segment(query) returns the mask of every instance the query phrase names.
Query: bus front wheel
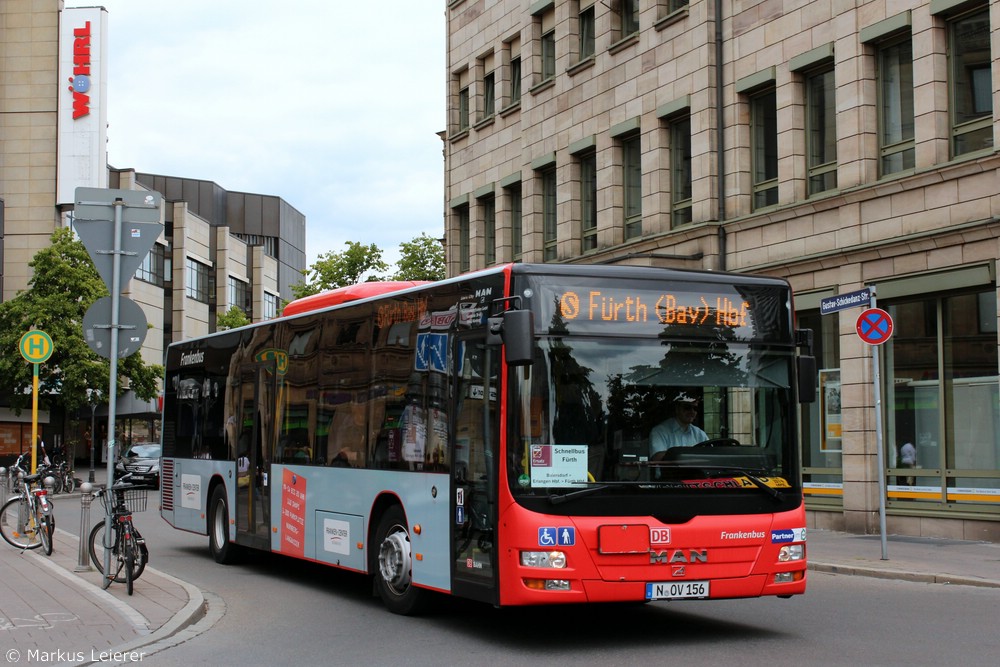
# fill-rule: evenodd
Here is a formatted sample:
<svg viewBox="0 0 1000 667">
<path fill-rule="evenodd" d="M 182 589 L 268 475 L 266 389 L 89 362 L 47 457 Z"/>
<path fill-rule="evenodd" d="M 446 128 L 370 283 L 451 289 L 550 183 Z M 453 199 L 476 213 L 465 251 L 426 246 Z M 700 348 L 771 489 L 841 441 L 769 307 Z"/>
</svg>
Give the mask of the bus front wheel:
<svg viewBox="0 0 1000 667">
<path fill-rule="evenodd" d="M 238 549 L 237 545 L 230 541 L 230 530 L 228 501 L 224 486 L 220 484 L 214 488 L 209 505 L 210 509 L 208 527 L 211 554 L 217 563 L 224 564 L 231 564 L 236 561 Z"/>
<path fill-rule="evenodd" d="M 375 587 L 384 604 L 391 612 L 404 615 L 416 614 L 423 606 L 427 593 L 413 585 L 412 576 L 412 558 L 411 541 L 404 513 L 398 505 L 388 509 L 380 520 L 375 537 L 377 548 L 377 569 L 375 573 Z"/>
</svg>

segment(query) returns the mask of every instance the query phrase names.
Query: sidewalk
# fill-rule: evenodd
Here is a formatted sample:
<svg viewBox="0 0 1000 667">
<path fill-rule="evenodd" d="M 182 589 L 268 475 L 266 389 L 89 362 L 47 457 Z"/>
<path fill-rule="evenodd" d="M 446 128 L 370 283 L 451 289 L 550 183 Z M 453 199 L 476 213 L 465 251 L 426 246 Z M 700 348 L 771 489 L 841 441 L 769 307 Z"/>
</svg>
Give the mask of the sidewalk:
<svg viewBox="0 0 1000 667">
<path fill-rule="evenodd" d="M 46 557 L 40 550 L 18 551 L 0 540 L 0 647 L 8 664 L 43 665 L 63 664 L 86 665 L 137 661 L 202 617 L 206 611 L 206 600 L 196 587 L 148 566 L 135 582 L 133 595 L 128 597 L 125 585 L 114 583 L 106 590 L 101 588 L 101 576 L 89 563 L 89 554 L 82 559 L 88 565 L 80 567 L 79 539 L 62 527 L 78 532 L 80 520 L 80 496 L 79 492 L 54 496 L 58 523 L 52 556 Z M 89 524 L 94 525 L 101 516 L 100 505 L 92 507 Z"/>
<path fill-rule="evenodd" d="M 77 537 L 57 528 L 54 552 L 50 558 L 37 551 L 21 552 L 0 543 L 0 646 L 9 664 L 103 664 L 134 661 L 185 639 L 186 628 L 206 614 L 219 615 L 223 604 L 210 612 L 202 593 L 193 586 L 148 566 L 134 585 L 134 596 L 127 596 L 124 584 L 113 584 L 106 590 L 100 589 L 100 575 L 94 570 L 78 572 L 79 553 Z M 1000 544 L 895 536 L 887 537 L 886 560 L 882 559 L 881 537 L 872 534 L 867 536 L 813 529 L 807 533 L 809 568 L 813 571 L 945 584 L 1000 587 Z M 78 494 L 56 496 L 59 520 L 67 528 L 80 521 Z"/>
<path fill-rule="evenodd" d="M 882 541 L 880 535 L 860 535 L 815 529 L 810 529 L 807 534 L 807 555 L 810 570 L 824 572 L 946 584 L 980 586 L 1000 588 L 1000 544 L 992 543 L 889 535 L 886 539 L 886 560 L 882 560 Z"/>
</svg>

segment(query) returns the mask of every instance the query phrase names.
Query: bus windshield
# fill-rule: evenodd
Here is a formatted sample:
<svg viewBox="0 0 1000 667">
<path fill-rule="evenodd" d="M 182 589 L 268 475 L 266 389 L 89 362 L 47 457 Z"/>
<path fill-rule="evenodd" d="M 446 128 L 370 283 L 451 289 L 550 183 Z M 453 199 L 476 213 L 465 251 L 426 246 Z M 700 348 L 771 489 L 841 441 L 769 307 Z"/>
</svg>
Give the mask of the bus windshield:
<svg viewBox="0 0 1000 667">
<path fill-rule="evenodd" d="M 565 336 L 541 338 L 534 365 L 517 371 L 512 400 L 519 418 L 510 425 L 508 475 L 515 497 L 561 494 L 596 485 L 613 489 L 639 488 L 667 494 L 676 489 L 742 489 L 758 493 L 762 480 L 767 488 L 788 489 L 796 485 L 792 382 L 793 350 L 740 342 L 708 341 L 677 341 L 631 338 L 615 339 Z"/>
</svg>

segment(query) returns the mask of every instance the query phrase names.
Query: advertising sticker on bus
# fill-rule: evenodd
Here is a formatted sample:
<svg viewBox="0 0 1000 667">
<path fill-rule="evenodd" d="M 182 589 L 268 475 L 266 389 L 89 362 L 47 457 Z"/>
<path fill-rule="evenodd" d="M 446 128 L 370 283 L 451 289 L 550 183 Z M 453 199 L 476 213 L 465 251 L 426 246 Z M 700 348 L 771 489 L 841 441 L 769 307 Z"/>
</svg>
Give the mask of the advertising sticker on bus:
<svg viewBox="0 0 1000 667">
<path fill-rule="evenodd" d="M 306 478 L 293 472 L 286 468 L 283 472 L 282 486 L 281 537 L 281 552 L 288 555 L 303 557 L 304 553 L 306 498 Z"/>
</svg>

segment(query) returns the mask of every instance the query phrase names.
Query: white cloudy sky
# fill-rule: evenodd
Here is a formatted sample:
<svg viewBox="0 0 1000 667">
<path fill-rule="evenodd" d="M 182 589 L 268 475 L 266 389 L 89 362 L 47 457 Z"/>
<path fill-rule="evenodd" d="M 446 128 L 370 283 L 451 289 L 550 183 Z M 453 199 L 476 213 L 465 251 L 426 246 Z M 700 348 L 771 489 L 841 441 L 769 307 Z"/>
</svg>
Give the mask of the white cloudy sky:
<svg viewBox="0 0 1000 667">
<path fill-rule="evenodd" d="M 109 55 L 109 163 L 118 168 L 216 181 L 224 189 L 280 196 L 307 217 L 307 264 L 326 251 L 343 251 L 346 240 L 377 244 L 390 264 L 398 258 L 398 245 L 425 232 L 438 239 L 442 234 L 443 164 L 441 140 L 434 134 L 445 128 L 445 3 L 440 0 L 383 0 L 377 3 L 324 0 L 67 0 L 66 7 L 103 6 L 108 10 Z"/>
</svg>

